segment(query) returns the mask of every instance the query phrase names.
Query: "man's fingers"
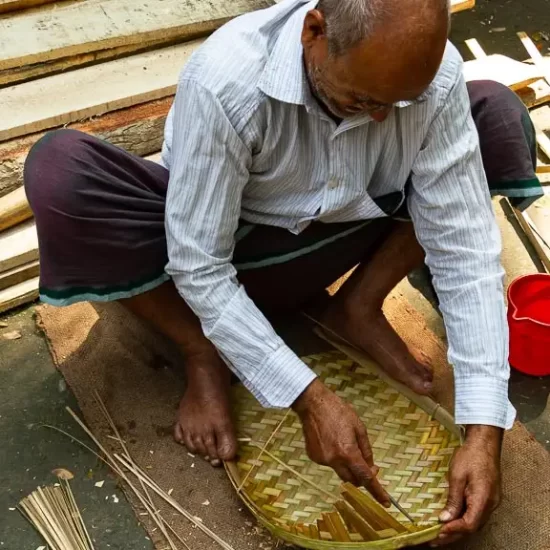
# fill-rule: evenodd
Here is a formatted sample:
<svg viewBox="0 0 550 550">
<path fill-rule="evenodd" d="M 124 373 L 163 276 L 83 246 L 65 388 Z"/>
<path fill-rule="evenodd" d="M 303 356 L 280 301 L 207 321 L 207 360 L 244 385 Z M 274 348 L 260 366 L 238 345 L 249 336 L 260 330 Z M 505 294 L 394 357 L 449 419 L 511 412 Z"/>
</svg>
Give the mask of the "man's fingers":
<svg viewBox="0 0 550 550">
<path fill-rule="evenodd" d="M 347 466 L 340 462 L 331 466 L 339 477 L 345 482 L 350 483 L 355 483 L 355 479 L 353 475 L 350 471 Z"/>
<path fill-rule="evenodd" d="M 375 467 L 374 463 L 374 459 L 370 442 L 368 438 L 368 434 L 362 422 L 360 420 L 356 430 L 356 436 L 358 445 L 364 460 L 371 469 L 371 470 Z"/>
<path fill-rule="evenodd" d="M 391 502 L 388 493 L 383 488 L 376 477 L 372 469 L 363 461 L 358 456 L 356 460 L 348 466 L 348 467 L 355 479 L 354 485 L 365 487 L 373 496 L 373 497 L 383 505 L 387 507 L 391 506 Z"/>
<path fill-rule="evenodd" d="M 463 517 L 462 517 L 448 523 L 443 527 L 441 531 L 441 535 L 449 536 L 452 535 L 457 535 L 462 536 L 471 533 L 472 531 L 471 529 L 465 521 Z"/>
<path fill-rule="evenodd" d="M 431 544 L 430 542 L 430 547 L 440 547 L 445 546 L 445 547 L 458 541 L 462 538 L 462 535 L 449 535 L 451 536 L 440 535 L 440 537 L 432 542 Z"/>
<path fill-rule="evenodd" d="M 478 487 L 468 499 L 468 503 L 466 511 L 463 517 L 465 524 L 470 531 L 477 531 L 487 520 L 492 510 L 492 509 L 489 503 L 489 497 L 491 493 L 490 487 Z"/>
<path fill-rule="evenodd" d="M 461 516 L 464 508 L 465 499 L 466 479 L 461 476 L 451 476 L 448 498 L 445 509 L 440 513 L 439 518 L 442 523 L 447 523 L 457 519 Z"/>
<path fill-rule="evenodd" d="M 376 500 L 381 503 L 384 507 L 389 508 L 391 505 L 391 501 L 387 492 L 382 486 L 376 477 L 374 477 L 371 482 L 370 486 L 366 487 Z"/>
</svg>

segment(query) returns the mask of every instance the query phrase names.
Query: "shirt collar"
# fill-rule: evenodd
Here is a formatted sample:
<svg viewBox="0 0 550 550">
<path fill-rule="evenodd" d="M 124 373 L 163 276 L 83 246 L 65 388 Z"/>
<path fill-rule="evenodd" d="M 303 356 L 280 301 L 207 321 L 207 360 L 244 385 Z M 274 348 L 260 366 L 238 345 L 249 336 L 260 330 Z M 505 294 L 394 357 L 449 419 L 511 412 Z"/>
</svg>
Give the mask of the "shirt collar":
<svg viewBox="0 0 550 550">
<path fill-rule="evenodd" d="M 267 62 L 259 82 L 259 88 L 269 96 L 283 102 L 302 105 L 311 105 L 313 99 L 306 73 L 303 58 L 303 49 L 301 41 L 301 36 L 306 13 L 317 5 L 318 0 L 313 0 L 302 5 L 293 13 L 283 27 Z"/>
</svg>

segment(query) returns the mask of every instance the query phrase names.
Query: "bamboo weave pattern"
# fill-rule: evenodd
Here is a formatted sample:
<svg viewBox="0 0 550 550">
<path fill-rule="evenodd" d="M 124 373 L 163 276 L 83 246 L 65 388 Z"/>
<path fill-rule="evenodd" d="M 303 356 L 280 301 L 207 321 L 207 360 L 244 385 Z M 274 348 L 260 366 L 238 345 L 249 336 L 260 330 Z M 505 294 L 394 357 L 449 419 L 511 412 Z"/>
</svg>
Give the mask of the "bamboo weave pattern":
<svg viewBox="0 0 550 550">
<path fill-rule="evenodd" d="M 388 491 L 416 521 L 415 527 L 393 507 L 388 511 L 412 533 L 438 524 L 438 514 L 445 505 L 448 487 L 446 475 L 453 452 L 459 445 L 460 440 L 427 413 L 377 376 L 372 369 L 358 364 L 339 351 L 335 351 L 302 358 L 336 394 L 352 404 L 367 428 L 375 457 L 375 462 L 380 468 L 379 479 Z M 238 438 L 247 438 L 262 447 L 272 438 L 264 453 L 258 448 L 246 442 L 240 443 L 238 469 L 240 480 L 233 480 L 238 487 L 245 480 L 242 490 L 245 501 L 249 499 L 268 525 L 318 540 L 337 541 L 328 528 L 323 530 L 328 514 L 334 514 L 336 502 L 342 500 L 340 491 L 341 481 L 332 469 L 315 464 L 307 457 L 301 425 L 293 411 L 267 410 L 262 408 L 245 388 L 239 385 L 233 389 Z M 349 541 L 365 540 L 348 524 Z M 312 483 L 307 483 L 289 469 L 290 467 Z M 335 496 L 330 500 L 326 492 Z M 286 467 L 272 457 L 277 457 Z"/>
</svg>

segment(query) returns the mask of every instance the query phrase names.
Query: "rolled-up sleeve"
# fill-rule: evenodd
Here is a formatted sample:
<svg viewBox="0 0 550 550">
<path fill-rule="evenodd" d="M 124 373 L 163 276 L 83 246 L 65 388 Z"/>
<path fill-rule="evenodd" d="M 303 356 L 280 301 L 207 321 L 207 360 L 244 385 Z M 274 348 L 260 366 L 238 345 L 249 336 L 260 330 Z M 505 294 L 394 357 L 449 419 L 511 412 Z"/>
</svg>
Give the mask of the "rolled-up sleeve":
<svg viewBox="0 0 550 550">
<path fill-rule="evenodd" d="M 409 209 L 419 241 L 426 252 L 426 261 L 432 273 L 446 327 L 449 345 L 449 362 L 454 366 L 455 386 L 455 415 L 457 424 L 479 424 L 510 428 L 515 418 L 515 411 L 508 399 L 509 366 L 508 361 L 508 331 L 503 290 L 503 271 L 500 261 L 501 241 L 489 194 L 481 157 L 478 135 L 470 113 L 470 106 L 464 78 L 460 75 L 442 104 L 413 167 L 412 187 L 409 199 Z"/>
<path fill-rule="evenodd" d="M 166 207 L 166 229 L 169 261 L 166 270 L 173 280 L 180 294 L 200 320 L 205 336 L 213 343 L 229 366 L 265 407 L 289 407 L 316 376 L 284 343 L 238 282 L 235 269 L 231 262 L 235 243 L 234 236 L 239 224 L 242 192 L 248 183 L 251 152 L 234 128 L 217 97 L 193 81 L 183 79 L 179 85 L 172 113 L 173 127 L 170 174 Z"/>
</svg>

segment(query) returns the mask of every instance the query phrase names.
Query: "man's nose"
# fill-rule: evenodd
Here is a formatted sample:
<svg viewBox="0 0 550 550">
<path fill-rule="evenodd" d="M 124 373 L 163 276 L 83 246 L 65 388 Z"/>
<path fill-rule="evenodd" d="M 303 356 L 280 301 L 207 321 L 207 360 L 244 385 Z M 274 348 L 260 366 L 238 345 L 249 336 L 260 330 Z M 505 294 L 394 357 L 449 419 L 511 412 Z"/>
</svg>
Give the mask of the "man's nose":
<svg viewBox="0 0 550 550">
<path fill-rule="evenodd" d="M 371 113 L 370 114 L 371 118 L 377 122 L 383 122 L 389 115 L 391 110 L 391 106 L 386 109 L 381 110 Z"/>
</svg>

